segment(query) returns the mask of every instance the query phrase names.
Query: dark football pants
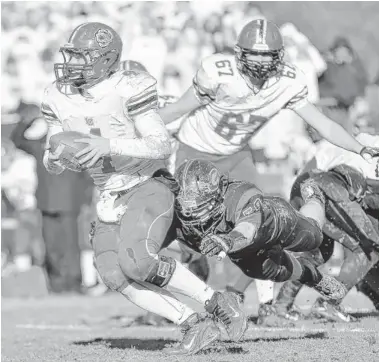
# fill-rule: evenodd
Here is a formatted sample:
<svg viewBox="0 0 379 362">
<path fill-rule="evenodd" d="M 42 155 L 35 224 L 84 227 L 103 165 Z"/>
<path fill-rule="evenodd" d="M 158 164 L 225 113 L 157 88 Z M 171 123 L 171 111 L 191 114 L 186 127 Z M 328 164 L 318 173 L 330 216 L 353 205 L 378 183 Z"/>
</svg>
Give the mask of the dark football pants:
<svg viewBox="0 0 379 362">
<path fill-rule="evenodd" d="M 140 281 L 145 281 L 151 271 L 158 265 L 158 252 L 168 245 L 164 245 L 166 236 L 172 224 L 173 216 L 174 195 L 162 182 L 151 179 L 135 187 L 118 199 L 115 206 L 122 204 L 127 206 L 126 212 L 122 218 L 120 224 L 98 222 L 93 240 L 93 247 L 95 255 L 95 264 L 104 283 L 112 290 L 121 291 L 133 280 Z"/>
<path fill-rule="evenodd" d="M 42 211 L 42 233 L 45 244 L 46 251 L 45 258 L 45 266 L 49 281 L 50 287 L 53 292 L 74 291 L 79 291 L 81 284 L 80 253 L 79 245 L 78 224 L 78 214 L 73 213 L 55 212 L 57 213 Z"/>
<path fill-rule="evenodd" d="M 312 277 L 316 278 L 318 274 L 314 267 L 300 256 L 296 256 L 292 252 L 296 253 L 313 250 L 318 248 L 322 240 L 322 234 L 316 222 L 302 215 L 287 205 L 288 211 L 286 214 L 286 222 L 278 224 L 278 226 L 289 229 L 284 232 L 278 232 L 279 237 L 271 247 L 262 249 L 246 248 L 236 253 L 230 254 L 230 259 L 248 276 L 252 278 L 282 282 L 292 278 L 299 279 L 305 266 L 311 269 Z M 308 281 L 312 284 L 312 279 Z"/>
</svg>

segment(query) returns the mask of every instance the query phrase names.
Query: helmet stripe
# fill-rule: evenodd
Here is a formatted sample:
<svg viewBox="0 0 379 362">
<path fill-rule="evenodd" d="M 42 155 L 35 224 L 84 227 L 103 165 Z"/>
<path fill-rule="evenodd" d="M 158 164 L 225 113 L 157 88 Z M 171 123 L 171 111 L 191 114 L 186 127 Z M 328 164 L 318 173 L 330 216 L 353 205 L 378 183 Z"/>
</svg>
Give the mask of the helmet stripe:
<svg viewBox="0 0 379 362">
<path fill-rule="evenodd" d="M 263 44 L 267 44 L 266 40 L 267 34 L 267 22 L 268 21 L 264 20 L 262 22 L 262 42 Z"/>
<path fill-rule="evenodd" d="M 256 30 L 256 43 L 258 44 L 262 44 L 263 40 L 262 35 L 262 20 L 259 19 L 258 22 L 258 26 L 259 26 Z"/>
</svg>

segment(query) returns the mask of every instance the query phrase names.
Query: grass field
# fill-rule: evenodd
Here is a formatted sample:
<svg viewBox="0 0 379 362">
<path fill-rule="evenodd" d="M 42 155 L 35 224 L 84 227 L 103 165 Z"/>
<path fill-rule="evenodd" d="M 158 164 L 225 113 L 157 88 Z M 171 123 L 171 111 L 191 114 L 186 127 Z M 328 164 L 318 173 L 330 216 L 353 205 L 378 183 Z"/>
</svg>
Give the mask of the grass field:
<svg viewBox="0 0 379 362">
<path fill-rule="evenodd" d="M 372 313 L 361 313 L 358 322 L 350 324 L 309 321 L 298 322 L 294 326 L 277 328 L 259 327 L 252 320 L 242 343 L 233 343 L 223 340 L 198 355 L 189 357 L 168 357 L 161 351 L 166 344 L 178 342 L 181 333 L 173 326 L 169 325 L 164 327 L 130 326 L 131 321 L 143 312 L 116 294 L 108 294 L 99 298 L 94 298 L 79 296 L 52 296 L 42 299 L 2 299 L 2 362 L 32 362 L 36 361 L 63 362 L 81 361 L 85 362 L 154 361 L 202 361 L 227 362 L 238 361 L 275 362 L 309 362 L 314 361 L 337 362 L 375 362 L 379 361 L 379 316 Z M 346 299 L 346 305 L 355 309 L 372 309 L 372 304 L 362 295 L 352 291 Z M 257 310 L 256 292 L 252 286 L 249 290 L 245 306 L 254 321 Z M 307 289 L 302 292 L 297 301 L 299 305 L 304 307 L 313 303 L 316 296 L 311 290 Z"/>
</svg>

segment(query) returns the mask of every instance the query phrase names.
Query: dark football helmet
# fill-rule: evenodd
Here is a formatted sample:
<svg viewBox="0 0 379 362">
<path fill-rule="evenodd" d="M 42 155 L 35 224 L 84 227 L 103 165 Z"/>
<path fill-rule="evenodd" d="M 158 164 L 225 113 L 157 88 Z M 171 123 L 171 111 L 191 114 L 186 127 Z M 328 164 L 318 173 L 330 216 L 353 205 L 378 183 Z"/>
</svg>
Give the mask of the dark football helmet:
<svg viewBox="0 0 379 362">
<path fill-rule="evenodd" d="M 107 25 L 96 22 L 83 23 L 75 29 L 71 35 L 67 44 L 59 49 L 62 54 L 64 59 L 64 63 L 56 63 L 54 67 L 57 83 L 60 85 L 70 85 L 76 88 L 80 88 L 87 89 L 97 84 L 107 78 L 118 70 L 122 51 L 122 41 L 117 32 Z"/>
<path fill-rule="evenodd" d="M 179 167 L 175 174 L 175 177 L 179 185 L 180 189 L 179 193 L 176 199 L 175 209 L 178 217 L 185 226 L 191 229 L 195 229 L 199 234 L 204 235 L 217 224 L 222 218 L 225 212 L 225 206 L 223 202 L 228 182 L 227 177 L 220 174 L 219 170 L 210 162 L 202 160 L 195 159 L 186 162 Z"/>
<path fill-rule="evenodd" d="M 237 67 L 240 73 L 249 78 L 259 80 L 265 80 L 279 72 L 282 67 L 284 52 L 284 43 L 279 28 L 272 22 L 262 19 L 258 19 L 250 22 L 244 26 L 238 37 L 237 43 L 235 47 L 235 52 Z M 270 56 L 271 60 L 269 61 L 257 61 L 249 59 L 249 55 L 255 55 Z"/>
<path fill-rule="evenodd" d="M 148 72 L 145 66 L 141 63 L 137 61 L 131 60 L 126 60 L 121 62 L 120 67 L 121 70 L 132 71 L 137 71 Z"/>
</svg>

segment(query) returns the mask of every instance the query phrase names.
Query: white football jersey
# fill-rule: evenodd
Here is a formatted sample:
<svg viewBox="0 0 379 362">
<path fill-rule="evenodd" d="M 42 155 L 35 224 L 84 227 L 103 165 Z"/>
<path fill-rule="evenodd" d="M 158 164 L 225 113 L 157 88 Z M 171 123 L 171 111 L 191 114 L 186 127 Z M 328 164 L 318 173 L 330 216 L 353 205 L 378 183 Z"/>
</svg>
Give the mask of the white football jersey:
<svg viewBox="0 0 379 362">
<path fill-rule="evenodd" d="M 93 134 L 108 138 L 121 138 L 132 139 L 138 137 L 133 121 L 133 117 L 140 115 L 152 109 L 157 109 L 158 103 L 155 79 L 147 73 L 131 71 L 119 71 L 110 78 L 91 88 L 91 94 L 94 98 L 90 99 L 72 91 L 70 87 L 66 87 L 64 92 L 58 88 L 55 82 L 46 89 L 41 108 L 42 113 L 50 126 L 59 126 L 64 131 L 76 131 L 88 134 Z M 119 191 L 130 187 L 148 178 L 158 169 L 164 166 L 164 160 L 153 160 L 123 156 L 110 156 L 104 158 L 101 166 L 87 170 L 100 191 Z"/>
<path fill-rule="evenodd" d="M 315 155 L 318 168 L 323 171 L 327 171 L 341 164 L 345 164 L 358 170 L 367 178 L 379 180 L 379 158 L 370 163 L 365 160 L 358 154 L 340 148 L 326 141 L 319 141 L 322 142 Z M 379 147 L 379 135 L 372 135 L 364 133 L 360 133 L 356 138 L 360 143 L 366 146 Z"/>
<path fill-rule="evenodd" d="M 188 114 L 182 125 L 178 135 L 180 141 L 200 151 L 215 154 L 227 155 L 232 154 L 244 148 L 251 137 L 273 116 L 283 109 L 295 109 L 300 108 L 306 104 L 308 91 L 304 74 L 295 67 L 285 63 L 280 75 L 270 78 L 259 91 L 255 92 L 248 85 L 237 69 L 234 55 L 215 54 L 202 61 L 201 66 L 194 78 L 193 83 L 196 96 L 203 105 L 194 111 Z"/>
</svg>

